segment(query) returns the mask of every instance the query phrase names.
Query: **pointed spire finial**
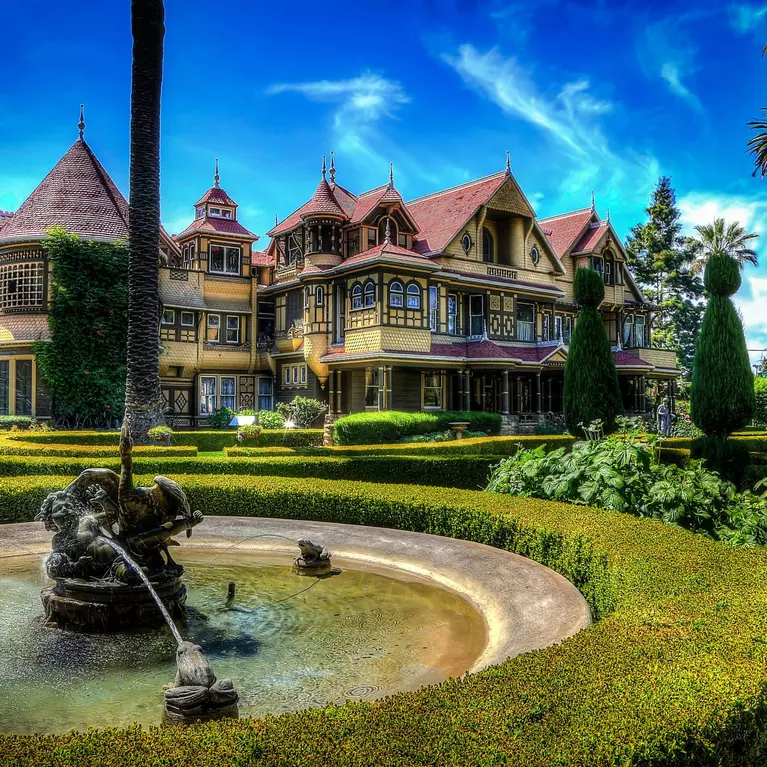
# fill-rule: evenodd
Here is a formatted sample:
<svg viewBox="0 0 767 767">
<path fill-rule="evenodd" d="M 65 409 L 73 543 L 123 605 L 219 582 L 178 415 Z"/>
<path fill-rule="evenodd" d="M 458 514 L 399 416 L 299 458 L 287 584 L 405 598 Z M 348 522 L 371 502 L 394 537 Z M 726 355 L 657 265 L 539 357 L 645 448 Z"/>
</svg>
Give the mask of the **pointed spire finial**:
<svg viewBox="0 0 767 767">
<path fill-rule="evenodd" d="M 80 114 L 78 126 L 79 134 L 79 139 L 83 141 L 84 131 L 86 127 L 84 119 L 84 106 L 82 103 L 80 106 Z"/>
<path fill-rule="evenodd" d="M 327 173 L 326 166 L 326 157 L 327 156 L 323 155 L 322 160 L 322 179 L 326 181 L 326 171 Z"/>
<path fill-rule="evenodd" d="M 393 166 L 393 162 L 390 163 L 389 184 L 389 188 L 392 189 L 394 188 L 394 183 Z"/>
<path fill-rule="evenodd" d="M 511 174 L 511 169 L 510 152 L 508 149 L 506 152 L 506 161 L 505 170 L 507 174 Z"/>
<path fill-rule="evenodd" d="M 608 207 L 606 215 L 606 220 L 608 224 L 610 221 L 610 210 Z"/>
<path fill-rule="evenodd" d="M 219 182 L 220 178 L 219 171 L 219 159 L 215 157 L 214 187 L 219 189 Z"/>
<path fill-rule="evenodd" d="M 593 212 L 595 209 L 595 195 L 594 190 L 592 190 L 591 195 L 591 208 Z"/>
<path fill-rule="evenodd" d="M 335 178 L 336 172 L 334 158 L 334 150 L 331 150 L 330 155 L 330 169 L 329 173 L 330 177 L 330 183 L 335 185 Z"/>
<path fill-rule="evenodd" d="M 385 244 L 391 244 L 391 233 L 390 220 L 391 220 L 388 216 L 386 220 L 385 234 L 385 238 L 384 240 Z"/>
<path fill-rule="evenodd" d="M 276 214 L 275 212 L 275 226 L 277 226 L 279 221 L 277 212 Z"/>
</svg>

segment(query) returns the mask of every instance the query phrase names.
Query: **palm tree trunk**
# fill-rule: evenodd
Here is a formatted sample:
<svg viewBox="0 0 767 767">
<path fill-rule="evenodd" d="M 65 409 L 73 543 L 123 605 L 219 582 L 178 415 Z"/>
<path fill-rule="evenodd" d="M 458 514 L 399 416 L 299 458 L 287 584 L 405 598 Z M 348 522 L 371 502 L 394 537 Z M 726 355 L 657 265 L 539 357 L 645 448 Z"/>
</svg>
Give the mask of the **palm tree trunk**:
<svg viewBox="0 0 767 767">
<path fill-rule="evenodd" d="M 131 0 L 131 21 L 133 40 L 130 149 L 129 296 L 126 393 L 126 415 L 132 439 L 139 444 L 148 442 L 147 429 L 164 422 L 159 372 L 159 309 L 158 264 L 160 237 L 160 166 L 159 157 L 160 135 L 160 111 L 164 29 L 164 9 L 162 0 Z"/>
</svg>

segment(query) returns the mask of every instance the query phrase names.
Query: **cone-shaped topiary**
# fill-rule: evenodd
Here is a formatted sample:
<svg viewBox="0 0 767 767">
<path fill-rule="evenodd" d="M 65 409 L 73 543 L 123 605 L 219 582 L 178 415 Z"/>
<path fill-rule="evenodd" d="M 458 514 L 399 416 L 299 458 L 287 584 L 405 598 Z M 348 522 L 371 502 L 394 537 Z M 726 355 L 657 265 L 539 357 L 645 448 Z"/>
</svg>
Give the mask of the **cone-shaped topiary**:
<svg viewBox="0 0 767 767">
<path fill-rule="evenodd" d="M 740 270 L 735 260 L 726 254 L 715 254 L 708 259 L 705 271 L 705 286 L 709 294 L 709 299 L 696 347 L 692 377 L 691 400 L 691 416 L 694 423 L 708 436 L 725 437 L 748 424 L 754 415 L 756 406 L 753 375 L 746 346 L 742 324 L 730 298 L 739 288 L 741 283 Z"/>
<path fill-rule="evenodd" d="M 583 427 L 596 420 L 603 420 L 605 431 L 612 431 L 615 425 L 615 419 L 623 410 L 618 378 L 608 337 L 598 308 L 604 298 L 604 285 L 601 277 L 594 269 L 578 268 L 574 280 L 574 289 L 576 301 L 581 308 L 573 331 L 565 370 L 564 385 L 564 412 L 566 424 L 571 434 L 583 437 Z"/>
</svg>

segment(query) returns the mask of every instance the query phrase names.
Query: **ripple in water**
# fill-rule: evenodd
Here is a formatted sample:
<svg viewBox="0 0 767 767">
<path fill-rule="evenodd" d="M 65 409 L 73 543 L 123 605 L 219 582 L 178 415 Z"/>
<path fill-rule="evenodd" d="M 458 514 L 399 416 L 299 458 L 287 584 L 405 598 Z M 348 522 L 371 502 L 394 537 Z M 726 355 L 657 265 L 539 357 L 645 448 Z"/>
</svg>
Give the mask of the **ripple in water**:
<svg viewBox="0 0 767 767">
<path fill-rule="evenodd" d="M 481 617 L 459 596 L 423 581 L 345 568 L 340 577 L 314 579 L 293 575 L 288 555 L 284 566 L 251 554 L 222 554 L 210 565 L 211 552 L 181 550 L 179 558 L 186 566 L 189 620 L 178 625 L 184 638 L 202 644 L 218 678 L 232 677 L 241 696 L 240 715 L 257 716 L 351 700 L 367 700 L 456 676 L 468 669 L 484 647 L 485 629 Z M 40 591 L 44 584 L 36 557 L 0 560 L 0 663 L 0 730 L 15 732 L 51 732 L 128 724 L 137 720 L 146 725 L 158 724 L 162 713 L 162 686 L 172 681 L 175 674 L 175 643 L 167 630 L 95 636 L 70 633 L 44 627 Z M 232 605 L 226 605 L 227 582 L 237 583 L 236 597 Z"/>
</svg>

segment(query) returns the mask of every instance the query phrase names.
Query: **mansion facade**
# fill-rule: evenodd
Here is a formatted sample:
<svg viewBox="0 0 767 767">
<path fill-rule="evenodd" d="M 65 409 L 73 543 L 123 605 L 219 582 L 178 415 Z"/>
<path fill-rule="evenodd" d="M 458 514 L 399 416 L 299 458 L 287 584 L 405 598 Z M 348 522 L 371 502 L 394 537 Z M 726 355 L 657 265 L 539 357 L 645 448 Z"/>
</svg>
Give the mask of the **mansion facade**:
<svg viewBox="0 0 767 767">
<path fill-rule="evenodd" d="M 627 411 L 643 411 L 648 381 L 657 381 L 671 392 L 680 373 L 674 351 L 650 348 L 652 312 L 626 265 L 626 254 L 609 220 L 600 220 L 594 206 L 539 220 L 507 164 L 501 172 L 408 202 L 397 191 L 392 172 L 384 185 L 358 195 L 338 184 L 333 157 L 310 198 L 268 232 L 269 242 L 264 251 L 254 248 L 259 237 L 240 223 L 237 204 L 220 185 L 217 164 L 213 186 L 194 204 L 191 224 L 178 235 L 162 233 L 159 253 L 161 309 L 158 325 L 163 396 L 173 424 L 195 427 L 220 407 L 269 409 L 300 394 L 327 402 L 331 416 L 368 410 L 483 410 L 501 413 L 510 430 L 561 412 L 564 367 L 577 312 L 573 295 L 573 276 L 579 266 L 591 266 L 602 274 L 606 293 L 601 312 L 612 347 Z M 47 314 L 50 267 L 40 245 L 47 229 L 58 225 L 88 240 L 115 241 L 127 238 L 128 204 L 84 139 L 80 137 L 15 213 L 0 212 L 0 413 L 51 417 L 51 397 L 37 370 L 30 344 L 50 337 Z"/>
</svg>

